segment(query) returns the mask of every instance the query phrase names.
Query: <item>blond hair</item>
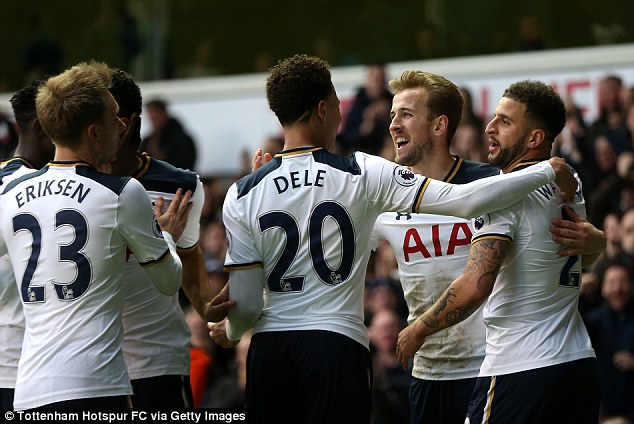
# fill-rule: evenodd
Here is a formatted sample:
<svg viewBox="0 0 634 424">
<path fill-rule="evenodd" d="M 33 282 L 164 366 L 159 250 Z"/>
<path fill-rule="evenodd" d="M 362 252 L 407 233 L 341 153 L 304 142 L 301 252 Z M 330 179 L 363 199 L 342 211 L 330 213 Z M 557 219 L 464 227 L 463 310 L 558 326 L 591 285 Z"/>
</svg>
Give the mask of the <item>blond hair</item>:
<svg viewBox="0 0 634 424">
<path fill-rule="evenodd" d="M 36 99 L 36 109 L 39 120 L 44 131 L 55 143 L 70 147 L 79 144 L 81 134 L 86 127 L 92 123 L 101 122 L 106 108 L 104 98 L 112 84 L 111 71 L 107 64 L 100 62 L 92 61 L 79 63 L 56 76 L 49 78 L 39 89 Z"/>
</svg>

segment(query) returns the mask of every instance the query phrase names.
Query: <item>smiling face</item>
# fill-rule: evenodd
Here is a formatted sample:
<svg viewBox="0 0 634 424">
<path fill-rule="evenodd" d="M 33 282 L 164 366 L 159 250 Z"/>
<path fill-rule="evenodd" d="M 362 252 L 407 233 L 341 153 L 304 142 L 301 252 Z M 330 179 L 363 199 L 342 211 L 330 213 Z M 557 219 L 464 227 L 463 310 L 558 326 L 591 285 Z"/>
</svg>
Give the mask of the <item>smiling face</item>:
<svg viewBox="0 0 634 424">
<path fill-rule="evenodd" d="M 499 168 L 504 169 L 514 162 L 521 158 L 528 149 L 527 144 L 531 135 L 531 131 L 527 126 L 525 115 L 526 106 L 522 103 L 503 96 L 499 101 L 494 117 L 489 123 L 486 128 L 488 151 L 487 161 L 491 164 Z"/>
<path fill-rule="evenodd" d="M 422 88 L 405 89 L 396 94 L 393 99 L 392 108 L 390 113 L 391 117 L 390 132 L 396 149 L 395 162 L 404 166 L 414 166 L 429 154 L 432 147 L 431 135 L 433 130 L 433 119 L 429 119 L 429 113 L 427 109 L 427 91 Z"/>
</svg>

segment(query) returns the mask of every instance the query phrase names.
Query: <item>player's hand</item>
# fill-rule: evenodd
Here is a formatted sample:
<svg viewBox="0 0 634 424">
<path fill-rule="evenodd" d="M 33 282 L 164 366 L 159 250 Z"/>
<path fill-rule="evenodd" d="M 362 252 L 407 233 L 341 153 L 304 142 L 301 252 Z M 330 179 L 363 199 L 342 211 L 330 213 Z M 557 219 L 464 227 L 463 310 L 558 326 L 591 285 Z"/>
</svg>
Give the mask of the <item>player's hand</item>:
<svg viewBox="0 0 634 424">
<path fill-rule="evenodd" d="M 204 314 L 205 320 L 209 322 L 218 322 L 227 317 L 228 310 L 236 304 L 236 300 L 229 300 L 229 286 L 227 283 L 224 288 L 209 302 L 205 305 Z"/>
<path fill-rule="evenodd" d="M 227 338 L 226 331 L 226 324 L 227 320 L 226 318 L 221 321 L 216 323 L 210 321 L 207 325 L 209 330 L 210 330 L 209 335 L 213 339 L 215 343 L 225 348 L 231 348 L 236 347 L 240 340 L 235 341 L 231 341 Z"/>
<path fill-rule="evenodd" d="M 159 197 L 154 204 L 154 213 L 162 230 L 170 233 L 175 241 L 179 239 L 183 232 L 186 226 L 189 213 L 192 207 L 190 200 L 192 192 L 188 190 L 183 196 L 182 189 L 178 189 L 166 211 L 163 211 L 165 200 L 163 197 Z"/>
<path fill-rule="evenodd" d="M 264 155 L 262 149 L 257 149 L 252 160 L 252 172 L 254 172 L 265 164 L 271 161 L 273 157 L 270 153 L 265 153 Z"/>
<path fill-rule="evenodd" d="M 550 231 L 553 235 L 552 240 L 567 247 L 557 252 L 562 256 L 572 256 L 599 253 L 603 251 L 606 245 L 606 240 L 605 233 L 577 214 L 569 206 L 563 205 L 564 212 L 568 219 L 552 219 L 551 224 Z"/>
<path fill-rule="evenodd" d="M 562 197 L 565 202 L 569 202 L 573 200 L 578 186 L 577 181 L 570 167 L 563 158 L 555 157 L 548 159 L 556 174 L 555 182 L 562 193 Z"/>
<path fill-rule="evenodd" d="M 416 329 L 417 323 L 416 320 L 413 324 L 408 326 L 399 333 L 398 338 L 396 351 L 397 357 L 404 370 L 407 370 L 409 365 L 409 361 L 420 348 L 423 344 L 425 340 L 425 337 L 421 336 Z"/>
<path fill-rule="evenodd" d="M 128 144 L 129 140 L 134 136 L 137 126 L 139 123 L 139 118 L 137 113 L 132 113 L 129 118 L 126 128 L 122 134 L 121 134 L 118 147 L 118 151 L 124 146 Z"/>
</svg>

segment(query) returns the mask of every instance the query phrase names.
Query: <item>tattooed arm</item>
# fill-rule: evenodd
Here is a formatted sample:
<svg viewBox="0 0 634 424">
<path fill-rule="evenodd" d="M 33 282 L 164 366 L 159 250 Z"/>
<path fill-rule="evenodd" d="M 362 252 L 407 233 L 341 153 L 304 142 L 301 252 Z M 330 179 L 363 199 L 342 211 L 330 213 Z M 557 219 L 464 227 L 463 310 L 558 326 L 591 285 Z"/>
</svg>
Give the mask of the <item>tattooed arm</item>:
<svg viewBox="0 0 634 424">
<path fill-rule="evenodd" d="M 464 320 L 479 308 L 491 293 L 496 277 L 510 247 L 511 243 L 508 239 L 494 238 L 483 238 L 475 241 L 471 246 L 469 257 L 464 271 L 447 289 L 434 305 L 409 326 L 399 333 L 397 347 L 397 355 L 403 367 L 407 370 L 409 360 L 422 345 L 428 336 Z"/>
</svg>

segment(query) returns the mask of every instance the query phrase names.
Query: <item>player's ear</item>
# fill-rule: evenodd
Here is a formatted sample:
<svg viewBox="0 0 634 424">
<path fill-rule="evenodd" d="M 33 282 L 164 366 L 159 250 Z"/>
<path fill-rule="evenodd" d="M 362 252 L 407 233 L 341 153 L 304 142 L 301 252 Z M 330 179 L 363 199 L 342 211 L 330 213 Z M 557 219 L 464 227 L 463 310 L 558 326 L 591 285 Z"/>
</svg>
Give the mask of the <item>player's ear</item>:
<svg viewBox="0 0 634 424">
<path fill-rule="evenodd" d="M 434 119 L 435 120 L 434 133 L 439 134 L 446 132 L 448 125 L 448 118 L 446 115 L 442 115 Z"/>
<path fill-rule="evenodd" d="M 546 135 L 544 130 L 542 129 L 536 129 L 532 130 L 528 145 L 530 149 L 531 148 L 535 148 L 541 145 L 541 144 L 544 140 Z"/>
<path fill-rule="evenodd" d="M 316 107 L 317 114 L 320 119 L 325 120 L 327 116 L 327 108 L 326 101 L 324 100 L 320 100 Z"/>
<path fill-rule="evenodd" d="M 92 123 L 94 124 L 89 124 L 87 128 L 86 129 L 86 133 L 91 140 L 94 140 L 98 138 L 98 131 L 97 124 Z"/>
</svg>

